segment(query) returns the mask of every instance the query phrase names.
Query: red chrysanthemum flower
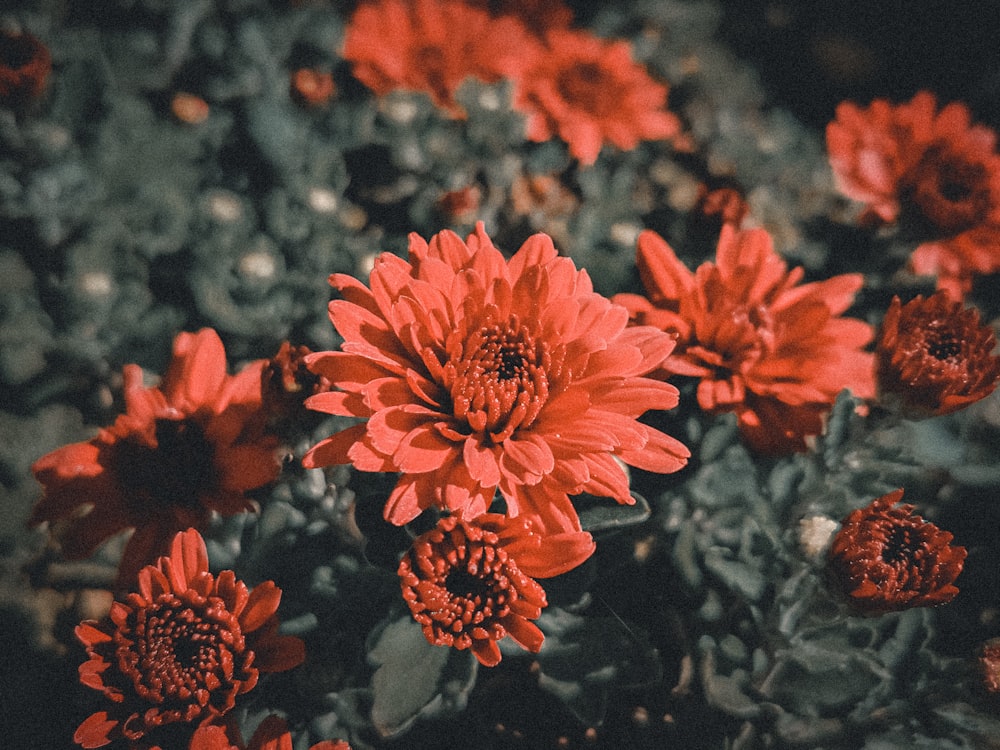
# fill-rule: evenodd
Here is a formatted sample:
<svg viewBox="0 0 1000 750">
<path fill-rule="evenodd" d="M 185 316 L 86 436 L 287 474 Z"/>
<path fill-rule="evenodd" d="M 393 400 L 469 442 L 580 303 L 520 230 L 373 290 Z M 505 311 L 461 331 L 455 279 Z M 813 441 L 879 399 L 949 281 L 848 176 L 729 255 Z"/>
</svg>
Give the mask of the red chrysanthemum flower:
<svg viewBox="0 0 1000 750">
<path fill-rule="evenodd" d="M 633 503 L 621 462 L 663 474 L 684 466 L 690 452 L 678 441 L 636 420 L 645 410 L 674 408 L 678 393 L 672 385 L 641 377 L 658 366 L 674 347 L 671 337 L 649 327 L 628 327 L 627 311 L 594 292 L 589 276 L 556 251 L 549 236 L 536 234 L 507 262 L 479 224 L 465 243 L 450 230 L 435 235 L 429 243 L 411 233 L 408 262 L 387 252 L 376 258 L 369 289 L 352 277 L 334 273 L 329 281 L 345 298 L 330 303 L 330 318 L 344 340 L 342 351 L 313 354 L 309 366 L 332 381 L 341 391 L 313 396 L 306 405 L 323 412 L 367 419 L 318 443 L 302 460 L 306 467 L 350 463 L 362 471 L 403 473 L 385 508 L 385 519 L 401 526 L 432 505 L 474 518 L 488 509 L 498 488 L 512 516 L 524 511 L 537 518 L 545 531 L 579 531 L 579 520 L 567 495 L 585 492 Z"/>
<path fill-rule="evenodd" d="M 260 435 L 262 359 L 247 366 L 237 376 L 228 376 L 224 346 L 214 330 L 203 329 L 197 333 L 180 333 L 174 341 L 173 359 L 159 387 L 144 388 L 142 371 L 136 364 L 124 367 L 126 413 L 91 440 L 65 446 L 44 456 L 33 464 L 32 471 L 44 488 L 44 495 L 33 510 L 29 523 L 53 522 L 67 558 L 84 558 L 110 536 L 130 528 L 136 529 L 124 550 L 119 570 L 119 584 L 130 585 L 140 567 L 157 559 L 175 532 L 190 527 L 203 527 L 214 511 L 226 516 L 249 510 L 254 506 L 245 493 L 275 480 L 281 468 L 274 455 L 275 439 Z"/>
<path fill-rule="evenodd" d="M 875 615 L 917 607 L 943 604 L 952 600 L 959 592 L 954 582 L 962 570 L 967 551 L 964 547 L 951 545 L 953 535 L 913 514 L 914 506 L 907 504 L 898 505 L 904 491 L 900 489 L 874 500 L 868 507 L 852 511 L 844 521 L 829 550 L 827 570 L 834 587 L 843 594 L 849 606 L 859 614 Z"/>
<path fill-rule="evenodd" d="M 692 274 L 663 239 L 648 229 L 639 236 L 637 262 L 647 296 L 620 294 L 612 299 L 628 308 L 635 323 L 652 325 L 676 336 L 678 346 L 662 366 L 667 373 L 698 377 L 697 399 L 702 409 L 711 413 L 736 412 L 743 437 L 759 452 L 779 453 L 806 449 L 805 437 L 822 433 L 824 417 L 842 389 L 848 388 L 860 399 L 874 396 L 873 357 L 861 350 L 872 339 L 873 329 L 863 321 L 839 317 L 851 304 L 863 281 L 861 274 L 842 275 L 820 282 L 801 284 L 803 269 L 788 270 L 766 231 L 759 229 L 740 231 L 728 224 L 722 227 L 715 262 L 705 262 Z"/>
<path fill-rule="evenodd" d="M 925 299 L 920 294 L 904 306 L 895 296 L 882 323 L 876 346 L 877 366 L 877 383 L 880 400 L 887 407 L 901 412 L 904 416 L 915 418 L 947 414 L 963 408 L 993 392 L 1000 377 L 1000 357 L 993 354 L 997 341 L 995 333 L 989 326 L 981 324 L 978 311 L 973 308 L 964 309 L 962 303 L 954 300 L 944 291 L 939 291 Z"/>
<path fill-rule="evenodd" d="M 502 659 L 497 642 L 508 634 L 525 649 L 537 653 L 545 637 L 533 623 L 547 603 L 544 589 L 533 579 L 555 576 L 574 568 L 590 556 L 595 546 L 589 533 L 577 532 L 542 536 L 536 533 L 530 520 L 495 514 L 485 514 L 466 521 L 453 516 L 440 520 L 435 528 L 417 538 L 401 561 L 398 570 L 403 596 L 429 642 L 436 645 L 472 650 L 479 662 L 486 666 L 494 666 Z"/>
<path fill-rule="evenodd" d="M 34 36 L 26 32 L 16 32 L 0 29 L 0 106 L 19 107 L 36 98 L 44 91 L 51 69 L 51 56 L 47 47 Z"/>
<path fill-rule="evenodd" d="M 583 31 L 555 28 L 545 34 L 546 52 L 536 57 L 536 64 L 526 69 L 515 88 L 514 107 L 528 115 L 527 134 L 530 140 L 540 143 L 558 135 L 568 146 L 571 154 L 583 164 L 594 164 L 604 142 L 609 142 L 624 150 L 632 150 L 641 140 L 671 139 L 680 133 L 680 120 L 666 109 L 668 86 L 653 80 L 644 67 L 632 61 L 630 45 L 624 41 L 607 41 Z"/>
<path fill-rule="evenodd" d="M 232 742 L 224 727 L 217 725 L 208 725 L 200 727 L 194 732 L 188 750 L 293 750 L 292 737 L 284 720 L 277 716 L 271 715 L 261 722 L 248 743 L 245 747 L 240 741 Z M 324 741 L 311 745 L 309 750 L 351 750 L 350 744 L 345 741 Z"/>
<path fill-rule="evenodd" d="M 73 739 L 85 748 L 97 748 L 117 740 L 148 744 L 158 743 L 157 731 L 179 731 L 182 724 L 188 737 L 197 725 L 212 721 L 232 710 L 237 697 L 255 688 L 260 674 L 288 670 L 304 661 L 304 645 L 299 638 L 278 635 L 277 610 L 282 592 L 270 580 L 250 590 L 227 569 L 216 578 L 209 571 L 205 542 L 193 528 L 173 536 L 169 555 L 138 572 L 138 591 L 113 604 L 107 622 L 85 621 L 76 628 L 76 635 L 86 648 L 90 659 L 79 667 L 81 683 L 102 693 L 110 700 L 110 706 L 89 716 L 77 729 Z"/>
<path fill-rule="evenodd" d="M 920 241 L 909 260 L 913 272 L 938 276 L 938 287 L 947 289 L 958 299 L 970 289 L 973 275 L 1000 271 L 1000 156 L 995 151 L 996 133 L 987 127 L 972 125 L 970 111 L 963 103 L 950 103 L 938 111 L 934 96 L 923 90 L 909 102 L 895 106 L 882 99 L 863 109 L 847 101 L 837 106 L 836 120 L 827 125 L 827 146 L 837 185 L 846 196 L 868 204 L 868 217 L 887 223 L 899 222 L 905 231 Z"/>
<path fill-rule="evenodd" d="M 354 12 L 347 27 L 343 57 L 351 62 L 354 76 L 377 94 L 382 95 L 398 89 L 427 92 L 436 105 L 456 117 L 464 117 L 464 111 L 454 98 L 458 88 L 470 76 L 491 84 L 505 77 L 515 77 L 533 56 L 538 45 L 519 20 L 511 16 L 493 17 L 485 9 L 473 6 L 461 0 L 365 0 Z"/>
</svg>

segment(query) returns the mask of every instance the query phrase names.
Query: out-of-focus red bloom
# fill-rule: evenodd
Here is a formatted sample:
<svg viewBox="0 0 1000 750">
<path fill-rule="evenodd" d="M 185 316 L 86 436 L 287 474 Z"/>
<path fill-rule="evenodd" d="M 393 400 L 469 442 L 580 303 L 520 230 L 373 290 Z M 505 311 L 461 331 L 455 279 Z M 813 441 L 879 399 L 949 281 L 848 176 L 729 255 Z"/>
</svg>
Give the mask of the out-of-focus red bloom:
<svg viewBox="0 0 1000 750">
<path fill-rule="evenodd" d="M 659 235 L 645 230 L 638 240 L 637 263 L 647 295 L 619 294 L 612 299 L 628 308 L 635 323 L 655 326 L 676 336 L 678 346 L 662 366 L 667 373 L 698 377 L 697 399 L 702 409 L 711 413 L 736 412 L 743 436 L 754 449 L 767 454 L 806 449 L 805 437 L 822 433 L 824 417 L 842 389 L 849 388 L 855 396 L 866 399 L 874 396 L 873 356 L 861 350 L 873 337 L 872 327 L 860 320 L 839 317 L 850 305 L 863 280 L 860 274 L 841 275 L 821 282 L 801 284 L 803 269 L 790 270 L 774 249 L 770 235 L 762 229 L 740 231 L 728 223 L 722 227 L 715 262 L 704 262 L 693 274 Z"/>
<path fill-rule="evenodd" d="M 538 34 L 542 34 L 550 28 L 565 28 L 571 24 L 573 17 L 572 10 L 559 0 L 469 0 L 470 4 L 485 7 L 495 16 L 512 15 L 521 20 L 527 29 Z"/>
<path fill-rule="evenodd" d="M 884 318 L 877 341 L 877 384 L 880 401 L 887 407 L 901 412 L 904 416 L 915 418 L 947 414 L 963 408 L 993 392 L 1000 377 L 1000 357 L 993 354 L 997 342 L 995 333 L 989 326 L 981 324 L 978 311 L 973 308 L 964 309 L 962 303 L 952 299 L 942 289 L 926 299 L 919 295 L 905 305 L 895 296 Z"/>
<path fill-rule="evenodd" d="M 590 556 L 595 546 L 589 534 L 580 532 L 542 536 L 536 533 L 530 521 L 523 517 L 511 518 L 498 514 L 486 514 L 464 521 L 454 516 L 441 519 L 435 528 L 417 538 L 401 561 L 398 569 L 403 595 L 416 621 L 421 624 L 426 638 L 432 644 L 471 650 L 484 666 L 494 666 L 502 659 L 497 642 L 508 634 L 526 650 L 538 652 L 544 639 L 542 632 L 530 621 L 537 618 L 547 603 L 544 589 L 533 579 L 555 576 L 574 568 Z"/>
<path fill-rule="evenodd" d="M 176 92 L 171 101 L 171 113 L 181 122 L 191 125 L 201 124 L 207 120 L 211 111 L 209 104 L 200 96 L 186 92 Z"/>
<path fill-rule="evenodd" d="M 710 190 L 702 184 L 695 211 L 706 219 L 718 221 L 720 228 L 722 224 L 732 224 L 738 229 L 749 212 L 749 207 L 741 191 L 732 187 L 723 187 Z"/>
<path fill-rule="evenodd" d="M 329 71 L 318 70 L 310 68 L 301 68 L 294 71 L 291 76 L 290 87 L 292 95 L 296 100 L 308 106 L 317 107 L 324 105 L 332 98 L 336 91 L 336 87 L 332 75 Z"/>
<path fill-rule="evenodd" d="M 838 186 L 845 195 L 868 205 L 868 218 L 887 223 L 899 222 L 904 231 L 920 242 L 910 258 L 910 266 L 915 273 L 937 276 L 938 285 L 960 299 L 971 287 L 973 275 L 1000 271 L 1000 156 L 995 152 L 996 134 L 991 128 L 971 124 L 970 110 L 962 103 L 950 103 L 938 111 L 934 95 L 922 90 L 908 103 L 897 105 L 878 99 L 865 109 L 846 101 L 837 106 L 836 120 L 828 124 L 826 134 L 830 160 Z"/>
<path fill-rule="evenodd" d="M 984 643 L 980 649 L 977 659 L 983 686 L 987 692 L 995 695 L 1000 693 L 1000 638 L 992 638 Z"/>
<path fill-rule="evenodd" d="M 224 346 L 213 329 L 203 329 L 197 333 L 181 333 L 175 339 L 170 367 L 158 387 L 144 388 L 142 371 L 136 364 L 124 367 L 126 413 L 89 441 L 67 445 L 40 458 L 31 468 L 45 493 L 32 512 L 29 523 L 51 522 L 67 558 L 84 558 L 108 537 L 130 528 L 136 529 L 124 550 L 119 570 L 119 585 L 131 585 L 139 568 L 157 559 L 176 532 L 189 527 L 203 528 L 214 511 L 226 516 L 254 508 L 246 492 L 272 482 L 281 470 L 274 455 L 276 440 L 258 433 L 261 420 L 261 373 L 266 361 L 252 362 L 237 375 L 229 377 Z"/>
<path fill-rule="evenodd" d="M 959 592 L 954 582 L 962 570 L 967 551 L 964 547 L 951 545 L 953 535 L 913 514 L 914 505 L 899 504 L 904 491 L 900 489 L 874 500 L 868 507 L 852 511 L 844 521 L 828 553 L 828 573 L 833 584 L 844 596 L 849 606 L 857 613 L 875 615 L 917 607 L 943 604 L 952 600 Z"/>
<path fill-rule="evenodd" d="M 47 47 L 32 34 L 25 32 L 13 32 L 0 29 L 0 106 L 19 107 L 36 98 L 44 91 L 51 69 L 51 56 Z"/>
<path fill-rule="evenodd" d="M 329 281 L 344 297 L 330 303 L 330 318 L 344 340 L 341 351 L 309 356 L 310 369 L 329 378 L 341 391 L 315 395 L 306 404 L 312 409 L 367 420 L 319 442 L 302 460 L 306 467 L 350 463 L 362 471 L 403 473 L 385 508 L 385 519 L 401 526 L 432 505 L 472 518 L 486 512 L 499 488 L 512 516 L 524 512 L 537 519 L 544 532 L 579 531 L 579 520 L 567 494 L 586 492 L 631 504 L 627 478 L 616 459 L 651 472 L 673 472 L 685 465 L 690 451 L 676 440 L 636 420 L 645 410 L 674 408 L 679 394 L 674 386 L 642 376 L 658 366 L 674 347 L 671 337 L 649 327 L 627 327 L 628 312 L 595 292 L 588 274 L 557 253 L 548 235 L 532 235 L 509 261 L 493 246 L 480 221 L 465 243 L 451 231 L 438 232 L 429 243 L 411 233 L 408 262 L 387 252 L 377 257 L 368 288 L 349 275 L 333 274 Z"/>
<path fill-rule="evenodd" d="M 478 214 L 482 196 L 482 192 L 477 185 L 468 185 L 461 188 L 444 192 L 435 203 L 436 209 L 449 221 L 464 223 L 471 223 Z"/>
<path fill-rule="evenodd" d="M 632 61 L 630 45 L 624 41 L 609 42 L 584 31 L 554 28 L 545 35 L 546 53 L 535 57 L 536 64 L 526 69 L 515 90 L 514 106 L 528 116 L 527 133 L 530 140 L 542 143 L 557 135 L 567 144 L 571 154 L 585 164 L 594 164 L 604 142 L 609 142 L 624 150 L 634 149 L 641 140 L 669 139 L 680 134 L 680 120 L 666 109 L 668 86 L 653 80 L 644 67 Z"/>
<path fill-rule="evenodd" d="M 512 16 L 493 17 L 484 8 L 472 6 L 463 0 L 365 0 L 355 9 L 347 28 L 343 57 L 351 62 L 354 76 L 380 96 L 399 89 L 427 92 L 437 105 L 455 117 L 464 117 L 464 111 L 454 98 L 458 88 L 470 76 L 491 84 L 505 77 L 516 77 L 536 53 L 538 44 L 519 20 Z"/>
<path fill-rule="evenodd" d="M 270 580 L 250 590 L 227 569 L 216 578 L 209 571 L 205 542 L 193 528 L 173 536 L 169 555 L 138 572 L 138 591 L 113 604 L 107 622 L 85 621 L 75 629 L 90 658 L 79 669 L 81 683 L 102 693 L 110 700 L 108 708 L 92 714 L 75 730 L 74 741 L 86 748 L 97 748 L 116 740 L 178 746 L 158 739 L 157 731 L 176 732 L 183 726 L 189 737 L 194 727 L 214 720 L 232 710 L 237 697 L 255 688 L 260 674 L 288 670 L 304 661 L 304 645 L 299 638 L 278 635 L 277 610 L 282 592 Z"/>
<path fill-rule="evenodd" d="M 305 345 L 293 345 L 288 341 L 284 341 L 275 356 L 268 361 L 262 372 L 262 410 L 271 432 L 282 433 L 287 426 L 297 423 L 311 413 L 303 407 L 305 400 L 312 395 L 328 391 L 332 386 L 328 379 L 309 370 L 305 359 L 313 352 Z"/>
<path fill-rule="evenodd" d="M 188 750 L 293 750 L 292 737 L 284 720 L 277 716 L 272 715 L 264 719 L 257 728 L 248 744 L 244 746 L 242 742 L 232 742 L 225 729 L 218 725 L 208 725 L 200 727 L 194 732 Z M 349 743 L 341 741 L 324 741 L 311 745 L 309 750 L 351 750 Z"/>
</svg>

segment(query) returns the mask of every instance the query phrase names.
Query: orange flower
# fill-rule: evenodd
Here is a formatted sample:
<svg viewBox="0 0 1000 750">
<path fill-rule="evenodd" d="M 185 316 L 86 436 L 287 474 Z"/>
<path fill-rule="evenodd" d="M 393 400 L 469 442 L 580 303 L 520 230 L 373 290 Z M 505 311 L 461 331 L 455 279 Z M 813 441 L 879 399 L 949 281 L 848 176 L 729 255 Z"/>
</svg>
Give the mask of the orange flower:
<svg viewBox="0 0 1000 750">
<path fill-rule="evenodd" d="M 948 603 L 959 593 L 953 582 L 961 572 L 967 552 L 963 546 L 951 546 L 953 535 L 913 514 L 914 506 L 909 504 L 896 505 L 902 498 L 903 490 L 899 489 L 874 500 L 868 507 L 855 510 L 847 516 L 828 553 L 828 571 L 834 586 L 844 594 L 850 607 L 860 614 L 874 615 L 916 607 Z"/>
<path fill-rule="evenodd" d="M 906 416 L 915 418 L 946 414 L 961 409 L 993 392 L 1000 377 L 1000 357 L 992 355 L 996 345 L 996 335 L 990 327 L 980 324 L 979 313 L 974 308 L 964 309 L 961 302 L 952 300 L 945 291 L 939 291 L 925 299 L 920 294 L 904 306 L 895 296 L 882 324 L 877 343 L 877 382 L 880 400 L 886 405 L 899 410 Z"/>
<path fill-rule="evenodd" d="M 680 133 L 680 123 L 677 117 L 666 110 L 668 87 L 653 80 L 643 67 L 632 60 L 630 46 L 626 41 L 608 42 L 587 32 L 555 28 L 545 35 L 546 53 L 535 57 L 536 64 L 526 69 L 516 86 L 514 106 L 528 116 L 528 139 L 541 143 L 557 135 L 569 146 L 570 153 L 584 164 L 593 164 L 606 141 L 626 150 L 634 149 L 640 141 L 672 138 Z"/>
<path fill-rule="evenodd" d="M 301 639 L 279 635 L 277 610 L 282 592 L 270 580 L 250 590 L 227 569 L 216 578 L 209 571 L 205 542 L 194 528 L 173 536 L 169 557 L 161 557 L 155 565 L 146 566 L 138 573 L 138 592 L 129 594 L 124 602 L 113 603 L 108 622 L 85 621 L 76 628 L 77 637 L 86 648 L 90 659 L 79 667 L 81 683 L 105 694 L 111 705 L 87 718 L 77 729 L 73 739 L 85 748 L 97 748 L 116 740 L 158 742 L 165 747 L 179 747 L 175 735 L 190 736 L 192 728 L 230 712 L 237 697 L 256 687 L 260 673 L 285 671 L 302 663 L 305 653 Z"/>
<path fill-rule="evenodd" d="M 208 725 L 200 727 L 194 732 L 188 750 L 293 750 L 292 737 L 284 720 L 277 716 L 272 715 L 267 717 L 259 724 L 248 745 L 244 746 L 240 741 L 232 743 L 225 729 L 218 725 Z M 309 750 L 352 750 L 346 741 L 340 741 L 322 741 L 310 746 Z"/>
<path fill-rule="evenodd" d="M 933 95 L 922 90 L 909 102 L 895 106 L 884 100 L 876 100 L 865 110 L 847 101 L 837 106 L 836 120 L 828 124 L 826 135 L 831 165 L 839 188 L 848 197 L 868 204 L 868 218 L 887 223 L 899 222 L 904 232 L 920 241 L 910 259 L 910 267 L 917 274 L 937 275 L 938 288 L 944 288 L 960 299 L 971 287 L 973 275 L 1000 271 L 1000 156 L 995 152 L 996 132 L 986 127 L 971 124 L 971 113 L 963 103 L 950 103 L 938 111 Z"/>
<path fill-rule="evenodd" d="M 262 359 L 246 367 L 237 376 L 227 376 L 224 346 L 213 329 L 203 329 L 197 333 L 180 333 L 174 341 L 173 359 L 159 387 L 143 388 L 143 373 L 136 364 L 124 367 L 126 413 L 89 441 L 67 445 L 36 460 L 31 470 L 45 489 L 29 520 L 32 525 L 47 521 L 54 524 L 67 558 L 85 558 L 103 541 L 125 529 L 136 529 L 124 550 L 119 570 L 119 584 L 131 584 L 139 568 L 155 559 L 176 531 L 189 527 L 204 527 L 213 512 L 228 516 L 254 508 L 245 493 L 275 480 L 281 468 L 274 457 L 275 440 L 260 435 Z"/>
<path fill-rule="evenodd" d="M 497 642 L 508 634 L 526 650 L 538 652 L 545 636 L 530 620 L 536 619 L 547 604 L 544 590 L 532 579 L 551 577 L 575 568 L 592 554 L 595 546 L 589 534 L 581 532 L 539 536 L 526 518 L 512 519 L 499 514 L 485 514 L 466 522 L 452 515 L 439 521 L 436 528 L 418 537 L 400 563 L 398 573 L 404 597 L 416 621 L 421 624 L 426 638 L 431 644 L 471 650 L 484 666 L 495 666 L 502 659 Z"/>
<path fill-rule="evenodd" d="M 493 84 L 504 77 L 516 77 L 533 55 L 537 45 L 520 21 L 510 15 L 495 19 L 485 9 L 472 6 L 462 0 L 366 0 L 354 11 L 347 29 L 343 57 L 351 62 L 354 76 L 377 94 L 383 95 L 397 89 L 427 92 L 436 105 L 444 109 L 453 117 L 464 117 L 464 111 L 454 98 L 458 88 L 469 76 Z"/>
<path fill-rule="evenodd" d="M 429 243 L 411 233 L 408 262 L 388 252 L 377 257 L 368 288 L 350 276 L 334 273 L 329 281 L 345 298 L 330 303 L 330 317 L 344 340 L 341 352 L 316 353 L 309 358 L 310 367 L 341 390 L 311 397 L 306 405 L 323 412 L 367 419 L 318 443 L 302 460 L 306 467 L 350 463 L 362 471 L 403 473 L 384 510 L 387 521 L 404 525 L 431 505 L 474 518 L 487 510 L 499 489 L 512 516 L 524 511 L 539 520 L 538 531 L 579 531 L 579 520 L 567 495 L 585 492 L 633 503 L 621 461 L 650 471 L 673 472 L 685 465 L 689 452 L 680 442 L 636 420 L 647 409 L 671 409 L 678 401 L 674 386 L 644 377 L 674 348 L 670 337 L 649 327 L 627 328 L 628 313 L 594 292 L 589 276 L 557 253 L 548 235 L 535 234 L 507 263 L 479 224 L 465 243 L 449 230 L 435 235 Z"/>
<path fill-rule="evenodd" d="M 292 73 L 290 83 L 290 92 L 297 101 L 308 106 L 317 107 L 324 105 L 333 97 L 336 91 L 336 86 L 331 73 L 327 71 L 308 68 L 299 68 Z"/>
<path fill-rule="evenodd" d="M 697 399 L 702 409 L 711 413 L 735 412 L 744 438 L 759 452 L 779 453 L 806 449 L 805 437 L 822 433 L 824 416 L 841 390 L 849 387 L 855 396 L 868 399 L 874 395 L 873 356 L 860 351 L 872 339 L 872 328 L 863 321 L 839 317 L 850 305 L 863 280 L 860 274 L 841 275 L 821 282 L 801 284 L 803 269 L 788 270 L 764 229 L 740 231 L 728 223 L 721 230 L 715 263 L 705 262 L 692 274 L 663 239 L 647 229 L 639 237 L 637 262 L 647 296 L 620 294 L 612 299 L 628 308 L 635 323 L 655 326 L 676 336 L 678 346 L 662 365 L 666 373 L 698 377 Z"/>
</svg>

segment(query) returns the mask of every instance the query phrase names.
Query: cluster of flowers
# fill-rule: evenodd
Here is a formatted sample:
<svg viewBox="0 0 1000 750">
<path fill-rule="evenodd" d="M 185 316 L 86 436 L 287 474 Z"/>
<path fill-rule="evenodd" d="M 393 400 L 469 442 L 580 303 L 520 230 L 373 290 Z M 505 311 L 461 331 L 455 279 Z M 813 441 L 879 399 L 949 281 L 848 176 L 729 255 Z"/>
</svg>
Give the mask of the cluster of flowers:
<svg viewBox="0 0 1000 750">
<path fill-rule="evenodd" d="M 568 145 L 571 155 L 584 164 L 594 164 L 605 141 L 628 151 L 642 140 L 668 140 L 680 135 L 680 120 L 666 109 L 668 86 L 651 78 L 644 67 L 634 62 L 627 41 L 609 41 L 570 26 L 573 14 L 560 3 L 528 2 L 499 2 L 492 13 L 488 3 L 463 0 L 367 0 L 358 6 L 348 25 L 342 56 L 352 63 L 354 76 L 379 95 L 399 89 L 427 92 L 437 106 L 456 118 L 465 114 L 455 95 L 468 77 L 492 84 L 506 78 L 514 84 L 513 107 L 527 116 L 527 138 L 540 143 L 557 136 Z M 394 44 L 384 43 L 388 33 Z"/>
</svg>

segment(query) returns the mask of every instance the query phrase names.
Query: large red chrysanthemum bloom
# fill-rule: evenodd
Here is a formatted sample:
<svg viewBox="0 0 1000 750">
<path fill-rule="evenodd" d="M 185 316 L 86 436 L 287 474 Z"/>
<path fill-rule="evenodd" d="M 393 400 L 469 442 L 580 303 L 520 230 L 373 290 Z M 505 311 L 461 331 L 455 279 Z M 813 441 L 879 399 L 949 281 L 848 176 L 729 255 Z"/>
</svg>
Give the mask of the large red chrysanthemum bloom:
<svg viewBox="0 0 1000 750">
<path fill-rule="evenodd" d="M 263 719 L 246 746 L 240 741 L 232 742 L 224 727 L 217 725 L 206 725 L 196 729 L 187 750 L 293 750 L 292 736 L 288 730 L 286 722 L 280 717 L 273 715 Z M 351 750 L 350 744 L 343 740 L 333 741 L 327 740 L 311 745 L 309 750 Z"/>
<path fill-rule="evenodd" d="M 951 103 L 938 110 L 934 96 L 923 90 L 909 102 L 897 106 L 878 99 L 865 109 L 846 101 L 837 106 L 836 119 L 827 125 L 827 143 L 830 161 L 838 187 L 846 196 L 867 204 L 869 217 L 885 223 L 899 222 L 904 230 L 919 241 L 909 263 L 914 273 L 938 276 L 938 285 L 960 299 L 971 287 L 973 275 L 1000 271 L 1000 156 L 995 152 L 996 134 L 991 128 L 971 124 L 971 115 L 964 103 Z"/>
<path fill-rule="evenodd" d="M 449 230 L 435 235 L 429 244 L 414 233 L 410 235 L 409 262 L 387 252 L 377 257 L 368 288 L 352 277 L 335 273 L 329 280 L 344 298 L 330 303 L 330 318 L 343 339 L 342 351 L 311 354 L 309 366 L 341 390 L 312 396 L 306 404 L 315 410 L 367 420 L 321 441 L 302 458 L 306 467 L 348 463 L 365 472 L 403 472 L 385 507 L 385 519 L 400 526 L 432 505 L 474 518 L 488 509 L 498 488 L 512 516 L 525 512 L 537 518 L 545 531 L 579 531 L 579 519 L 567 495 L 585 492 L 632 503 L 625 471 L 618 461 L 658 473 L 674 472 L 685 464 L 690 452 L 678 441 L 636 420 L 647 409 L 673 409 L 679 396 L 675 387 L 643 376 L 658 366 L 674 347 L 671 337 L 650 327 L 628 327 L 628 311 L 594 292 L 589 276 L 556 251 L 549 236 L 539 233 L 528 239 L 508 263 L 491 242 L 480 221 L 466 243 Z"/>
<path fill-rule="evenodd" d="M 978 311 L 974 308 L 964 309 L 963 303 L 952 299 L 945 291 L 939 291 L 925 299 L 919 295 L 904 305 L 895 296 L 884 318 L 876 345 L 877 367 L 877 383 L 880 401 L 886 406 L 914 419 L 951 413 L 985 397 L 994 391 L 1000 378 L 1000 356 L 993 355 L 997 342 L 995 333 L 989 326 L 981 324 Z"/>
<path fill-rule="evenodd" d="M 542 536 L 536 533 L 530 520 L 524 517 L 512 518 L 498 514 L 486 514 L 466 521 L 453 516 L 440 520 L 435 528 L 417 538 L 401 561 L 398 570 L 403 596 L 429 643 L 471 650 L 484 666 L 494 666 L 502 659 L 497 642 L 509 634 L 522 647 L 534 653 L 540 650 L 545 635 L 530 621 L 538 618 L 547 603 L 544 589 L 533 579 L 552 577 L 576 567 L 591 555 L 595 545 L 588 532 L 575 532 Z"/>
<path fill-rule="evenodd" d="M 212 721 L 232 710 L 237 697 L 255 688 L 260 674 L 288 670 L 304 661 L 304 645 L 299 638 L 278 635 L 277 610 L 282 592 L 270 580 L 249 590 L 229 569 L 214 577 L 209 571 L 205 543 L 196 530 L 190 529 L 173 536 L 169 555 L 138 572 L 138 591 L 113 604 L 107 622 L 85 621 L 76 628 L 76 635 L 86 648 L 90 659 L 79 667 L 81 683 L 103 693 L 111 705 L 91 715 L 75 730 L 74 741 L 88 749 L 119 741 L 177 747 L 176 739 L 166 743 L 157 737 L 160 729 L 190 736 L 195 726 Z"/>
<path fill-rule="evenodd" d="M 874 396 L 873 357 L 861 350 L 873 337 L 872 327 L 863 321 L 839 317 L 851 304 L 863 281 L 861 274 L 840 275 L 824 281 L 802 284 L 803 269 L 791 269 L 774 250 L 770 234 L 760 229 L 741 231 L 726 223 L 721 230 L 715 262 L 704 262 L 693 274 L 659 235 L 647 230 L 638 239 L 637 263 L 647 295 L 619 294 L 612 299 L 628 308 L 635 323 L 655 326 L 676 336 L 677 347 L 663 365 L 665 372 L 698 378 L 697 397 L 700 408 L 711 413 L 736 412 L 743 436 L 754 449 L 767 454 L 806 449 L 805 437 L 822 433 L 823 420 L 841 389 L 849 388 L 855 396 L 866 399 Z"/>
<path fill-rule="evenodd" d="M 275 480 L 281 468 L 274 455 L 275 439 L 261 434 L 261 373 L 266 361 L 253 362 L 235 376 L 228 376 L 224 346 L 213 329 L 177 335 L 169 368 L 158 387 L 143 387 L 143 372 L 136 364 L 124 367 L 125 413 L 91 440 L 64 446 L 42 457 L 31 468 L 45 492 L 33 511 L 29 523 L 51 522 L 61 542 L 64 555 L 72 559 L 85 557 L 110 536 L 130 528 L 136 529 L 124 550 L 119 570 L 119 584 L 130 585 L 140 567 L 156 559 L 175 532 L 190 527 L 204 527 L 213 512 L 228 516 L 254 508 L 246 493 Z"/>
<path fill-rule="evenodd" d="M 527 68 L 516 84 L 514 106 L 528 116 L 527 135 L 531 141 L 542 142 L 557 136 L 567 143 L 571 155 L 587 166 L 595 162 L 603 144 L 608 142 L 624 150 L 632 150 L 643 140 L 670 139 L 680 134 L 680 120 L 666 109 L 668 86 L 652 79 L 644 67 L 633 61 L 630 46 L 626 41 L 606 41 L 584 31 L 556 28 L 545 34 L 545 53 L 536 57 L 536 64 Z"/>
<path fill-rule="evenodd" d="M 458 88 L 470 76 L 491 84 L 505 77 L 516 77 L 536 52 L 538 44 L 518 19 L 512 16 L 494 17 L 483 8 L 471 5 L 461 0 L 365 0 L 355 10 L 347 27 L 343 57 L 351 62 L 354 76 L 379 96 L 398 89 L 427 92 L 437 106 L 457 117 L 464 117 L 464 111 L 454 98 Z"/>
<path fill-rule="evenodd" d="M 900 489 L 874 500 L 868 507 L 852 511 L 844 521 L 828 553 L 827 571 L 833 586 L 843 594 L 850 608 L 860 614 L 875 615 L 917 607 L 943 604 L 952 600 L 960 591 L 953 583 L 962 570 L 967 551 L 964 547 L 951 545 L 953 535 L 913 514 L 914 506 L 909 504 L 898 505 L 904 491 Z"/>
</svg>

